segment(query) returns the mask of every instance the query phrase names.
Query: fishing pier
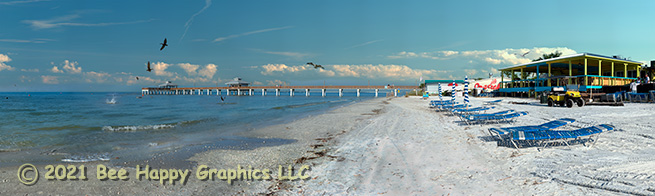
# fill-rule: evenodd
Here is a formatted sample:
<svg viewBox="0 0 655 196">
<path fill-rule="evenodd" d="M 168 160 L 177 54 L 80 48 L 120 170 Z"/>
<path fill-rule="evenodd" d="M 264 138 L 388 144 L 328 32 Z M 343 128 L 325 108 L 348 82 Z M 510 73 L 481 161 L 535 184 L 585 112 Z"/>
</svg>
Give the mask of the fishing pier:
<svg viewBox="0 0 655 196">
<path fill-rule="evenodd" d="M 344 95 L 344 90 L 355 90 L 358 98 L 363 90 L 374 90 L 376 98 L 381 93 L 393 93 L 393 96 L 398 96 L 399 90 L 419 90 L 418 86 L 372 86 L 368 85 L 364 86 L 333 86 L 328 86 L 248 86 L 226 87 L 184 87 L 170 86 L 150 87 L 142 88 L 142 95 L 216 95 L 239 96 L 252 96 L 258 94 L 265 97 L 269 91 L 277 96 L 284 94 L 288 94 L 290 96 L 294 96 L 296 91 L 300 89 L 300 92 L 304 91 L 305 96 L 310 96 L 310 91 L 320 91 L 322 96 L 326 96 L 329 90 L 332 92 L 337 91 L 340 97 Z M 226 94 L 222 94 L 224 90 Z"/>
</svg>

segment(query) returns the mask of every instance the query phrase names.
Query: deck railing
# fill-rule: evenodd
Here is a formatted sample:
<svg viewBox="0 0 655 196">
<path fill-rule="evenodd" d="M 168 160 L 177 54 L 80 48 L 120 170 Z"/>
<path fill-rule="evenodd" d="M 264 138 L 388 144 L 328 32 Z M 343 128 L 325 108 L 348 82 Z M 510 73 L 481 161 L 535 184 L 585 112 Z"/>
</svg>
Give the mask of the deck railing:
<svg viewBox="0 0 655 196">
<path fill-rule="evenodd" d="M 580 75 L 567 78 L 545 79 L 529 79 L 523 80 L 505 81 L 501 83 L 501 88 L 508 88 L 531 87 L 541 87 L 548 86 L 548 82 L 550 81 L 550 86 L 565 86 L 568 84 L 577 84 L 589 86 L 621 86 L 626 85 L 632 82 L 638 78 L 614 77 L 610 76 L 584 75 Z M 584 82 L 586 77 L 586 83 Z"/>
</svg>

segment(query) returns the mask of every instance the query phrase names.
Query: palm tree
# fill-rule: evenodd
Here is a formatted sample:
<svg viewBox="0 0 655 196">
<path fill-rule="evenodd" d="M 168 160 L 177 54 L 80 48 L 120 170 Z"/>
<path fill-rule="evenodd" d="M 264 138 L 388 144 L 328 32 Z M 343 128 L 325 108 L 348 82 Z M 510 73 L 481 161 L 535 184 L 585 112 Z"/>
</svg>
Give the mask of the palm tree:
<svg viewBox="0 0 655 196">
<path fill-rule="evenodd" d="M 559 57 L 562 55 L 562 52 L 556 51 L 555 52 L 548 54 L 543 54 L 542 57 L 537 58 L 539 59 L 534 59 L 533 62 L 547 59 Z"/>
</svg>

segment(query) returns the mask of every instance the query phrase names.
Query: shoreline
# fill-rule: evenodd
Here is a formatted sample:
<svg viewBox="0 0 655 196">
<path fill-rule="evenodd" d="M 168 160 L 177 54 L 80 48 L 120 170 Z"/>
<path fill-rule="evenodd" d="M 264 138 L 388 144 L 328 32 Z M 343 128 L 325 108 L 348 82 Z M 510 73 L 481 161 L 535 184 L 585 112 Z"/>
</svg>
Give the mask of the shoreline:
<svg viewBox="0 0 655 196">
<path fill-rule="evenodd" d="M 91 178 L 86 181 L 52 181 L 44 179 L 43 165 L 38 165 L 40 176 L 39 182 L 32 186 L 26 186 L 20 183 L 16 177 L 17 167 L 0 167 L 0 194 L 37 194 L 45 192 L 57 194 L 81 193 L 88 194 L 126 193 L 131 194 L 182 194 L 190 192 L 199 193 L 208 191 L 219 192 L 242 192 L 259 193 L 266 192 L 272 184 L 278 181 L 234 181 L 231 186 L 221 180 L 214 182 L 208 182 L 196 180 L 192 176 L 184 186 L 175 185 L 171 186 L 167 184 L 162 186 L 158 181 L 141 181 L 134 179 L 135 165 L 120 167 L 105 161 L 99 162 L 73 163 L 67 163 L 57 162 L 52 165 L 86 165 L 87 175 Z M 352 103 L 344 104 L 318 114 L 314 112 L 303 118 L 282 124 L 271 125 L 238 133 L 233 133 L 234 137 L 241 137 L 246 136 L 250 138 L 263 140 L 270 139 L 284 139 L 297 140 L 292 143 L 273 146 L 258 147 L 254 149 L 237 150 L 233 149 L 220 149 L 204 150 L 192 156 L 186 161 L 197 162 L 190 171 L 195 172 L 197 165 L 207 165 L 211 168 L 221 168 L 228 169 L 235 168 L 239 165 L 245 166 L 250 165 L 254 168 L 266 168 L 277 171 L 279 165 L 287 165 L 307 153 L 308 144 L 320 137 L 338 134 L 335 129 L 320 128 L 309 128 L 319 131 L 307 131 L 307 127 L 312 127 L 311 124 L 322 121 L 321 116 L 332 116 L 327 119 L 334 119 L 332 125 L 349 120 L 343 114 L 355 112 L 353 108 L 368 109 L 368 105 L 386 98 L 375 98 L 367 100 L 359 101 Z M 125 168 L 131 177 L 128 181 L 100 181 L 95 178 L 96 166 L 100 164 L 116 169 Z M 92 191 L 82 191 L 77 188 L 81 186 L 90 187 Z M 339 126 L 344 130 L 353 124 Z M 178 153 L 178 149 L 172 149 L 172 153 Z M 270 172 L 276 177 L 278 172 Z M 360 116 L 359 112 L 351 116 Z M 200 144 L 199 148 L 204 148 Z"/>
</svg>

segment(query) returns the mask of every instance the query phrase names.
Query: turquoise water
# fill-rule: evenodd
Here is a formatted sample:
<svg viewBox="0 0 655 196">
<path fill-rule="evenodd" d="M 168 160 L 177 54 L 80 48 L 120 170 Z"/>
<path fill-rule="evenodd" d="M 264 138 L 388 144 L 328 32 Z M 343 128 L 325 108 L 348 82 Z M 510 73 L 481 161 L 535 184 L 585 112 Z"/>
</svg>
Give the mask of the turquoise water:
<svg viewBox="0 0 655 196">
<path fill-rule="evenodd" d="M 195 148 L 200 145 L 210 148 L 252 148 L 262 145 L 248 145 L 253 144 L 279 145 L 295 141 L 280 139 L 262 139 L 234 136 L 234 133 L 242 132 L 263 126 L 287 122 L 313 114 L 317 114 L 338 106 L 373 98 L 373 93 L 363 93 L 361 97 L 356 97 L 353 92 L 346 92 L 344 97 L 332 96 L 323 97 L 315 95 L 305 97 L 303 92 L 301 97 L 297 92 L 295 97 L 283 96 L 228 96 L 223 103 L 217 95 L 149 95 L 139 98 L 140 94 L 134 93 L 0 93 L 0 110 L 2 114 L 0 121 L 0 163 L 47 162 L 59 161 L 68 162 L 109 161 L 113 159 L 124 161 L 131 161 L 153 158 L 154 154 L 166 152 L 172 149 Z"/>
</svg>

